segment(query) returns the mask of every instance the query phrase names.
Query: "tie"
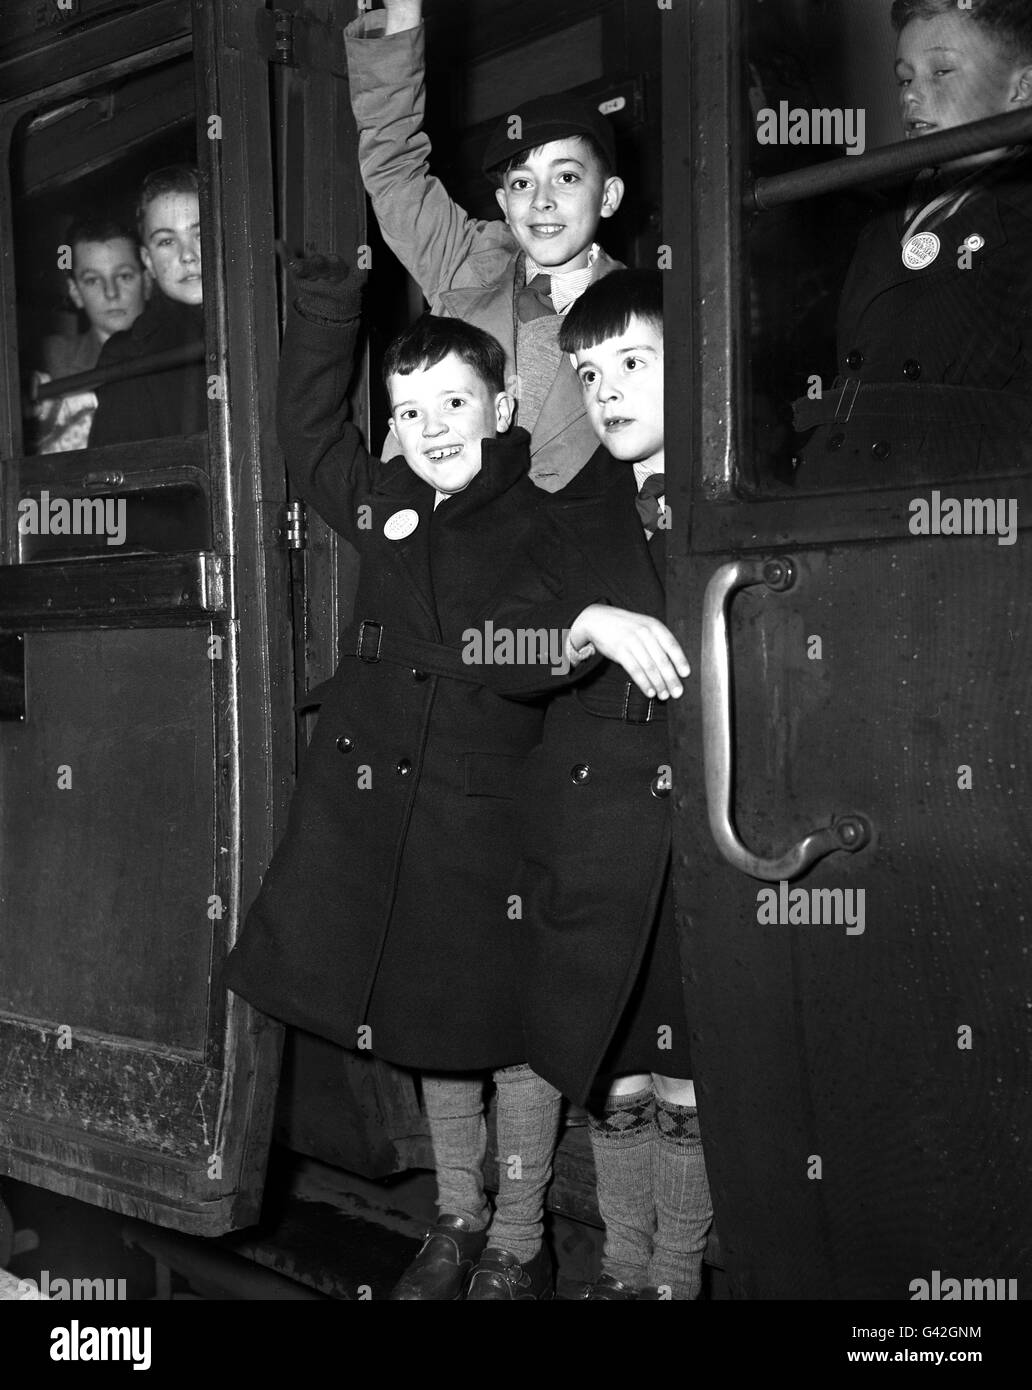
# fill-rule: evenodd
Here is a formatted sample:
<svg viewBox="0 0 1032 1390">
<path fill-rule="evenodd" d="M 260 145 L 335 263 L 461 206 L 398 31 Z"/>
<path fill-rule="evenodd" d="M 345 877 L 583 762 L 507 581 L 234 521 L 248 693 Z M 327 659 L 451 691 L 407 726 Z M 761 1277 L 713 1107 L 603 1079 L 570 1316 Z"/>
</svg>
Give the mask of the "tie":
<svg viewBox="0 0 1032 1390">
<path fill-rule="evenodd" d="M 660 517 L 659 497 L 665 494 L 665 475 L 661 472 L 650 475 L 643 484 L 637 496 L 636 506 L 646 531 L 650 537 L 657 531 Z"/>
<path fill-rule="evenodd" d="M 550 297 L 551 280 L 550 276 L 539 273 L 517 294 L 517 311 L 520 322 L 526 323 L 543 316 L 553 316 L 556 312 Z"/>
</svg>

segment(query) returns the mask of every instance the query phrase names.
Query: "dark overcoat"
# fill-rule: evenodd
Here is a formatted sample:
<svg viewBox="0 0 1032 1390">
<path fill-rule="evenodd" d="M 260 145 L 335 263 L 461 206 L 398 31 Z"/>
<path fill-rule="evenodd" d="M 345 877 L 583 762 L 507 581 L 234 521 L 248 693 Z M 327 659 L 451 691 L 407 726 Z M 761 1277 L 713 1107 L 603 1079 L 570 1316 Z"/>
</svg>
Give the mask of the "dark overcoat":
<svg viewBox="0 0 1032 1390">
<path fill-rule="evenodd" d="M 207 429 L 207 395 L 204 365 L 203 361 L 112 383 L 97 390 L 98 404 L 90 435 L 90 447 L 134 441 L 202 433 Z M 203 305 L 185 305 L 167 297 L 155 286 L 144 310 L 128 330 L 114 334 L 103 346 L 96 366 L 104 367 L 138 357 L 189 345 L 204 339 Z"/>
<path fill-rule="evenodd" d="M 584 676 L 548 704 L 542 742 L 527 762 L 520 797 L 520 834 L 523 856 L 517 881 L 522 902 L 519 966 L 528 1062 L 574 1101 L 584 1102 L 596 1076 L 640 1072 L 690 1077 L 689 1034 L 683 1011 L 683 982 L 668 879 L 671 852 L 670 757 L 665 705 L 642 698 L 619 665 L 596 658 Z M 495 616 L 501 624 L 567 628 L 588 603 L 601 602 L 664 619 L 664 532 L 647 541 L 635 504 L 637 487 L 632 467 L 599 449 L 581 472 L 546 504 L 547 524 L 536 534 L 531 553 L 504 585 L 512 592 Z M 494 677 L 502 685 L 510 673 L 501 670 Z"/>
<path fill-rule="evenodd" d="M 903 259 L 903 212 L 901 207 L 875 218 L 863 231 L 841 296 L 837 326 L 838 378 L 821 401 L 796 401 L 796 429 L 819 426 L 803 445 L 797 479 L 799 485 L 875 487 L 881 479 L 890 482 L 978 470 L 1010 470 L 1032 458 L 1032 157 L 1026 155 L 987 172 L 977 192 L 953 215 L 933 230 L 941 243 L 937 257 L 922 269 L 909 269 Z"/>
<path fill-rule="evenodd" d="M 338 328 L 306 321 L 294 306 L 289 315 L 279 386 L 279 435 L 295 489 L 361 553 L 361 571 L 352 624 L 341 637 L 341 662 L 322 699 L 318 723 L 302 767 L 286 830 L 228 963 L 227 984 L 264 1011 L 348 1047 L 365 1046 L 389 1061 L 426 1070 L 459 1071 L 514 1064 L 524 1060 L 511 950 L 515 925 L 509 911 L 517 859 L 513 800 L 519 762 L 540 738 L 542 711 L 536 704 L 512 702 L 479 684 L 461 658 L 464 631 L 482 626 L 496 603 L 501 572 L 531 531 L 542 494 L 528 479 L 528 437 L 523 430 L 483 443 L 483 468 L 467 489 L 434 508 L 435 491 L 397 458 L 384 463 L 369 454 L 345 412 L 358 320 Z"/>
</svg>

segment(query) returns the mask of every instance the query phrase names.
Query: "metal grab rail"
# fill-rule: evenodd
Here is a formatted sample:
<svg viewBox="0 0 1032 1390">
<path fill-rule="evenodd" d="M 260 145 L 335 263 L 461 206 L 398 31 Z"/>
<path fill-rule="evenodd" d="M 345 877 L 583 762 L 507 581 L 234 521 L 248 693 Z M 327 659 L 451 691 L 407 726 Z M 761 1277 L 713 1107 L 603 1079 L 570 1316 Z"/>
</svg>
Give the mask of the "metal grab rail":
<svg viewBox="0 0 1032 1390">
<path fill-rule="evenodd" d="M 778 175 L 758 179 L 744 194 L 743 200 L 746 212 L 767 211 L 786 204 L 869 183 L 904 177 L 923 169 L 968 156 L 1021 144 L 1032 144 L 1032 109 L 996 117 L 905 141 L 857 156 L 849 156 Z"/>
<path fill-rule="evenodd" d="M 90 390 L 97 387 L 204 361 L 205 344 L 202 339 L 187 344 L 82 372 L 37 384 L 32 391 L 33 401 L 45 400 Z"/>
<path fill-rule="evenodd" d="M 790 559 L 767 561 L 751 559 L 733 561 L 718 567 L 708 583 L 704 599 L 701 666 L 705 786 L 710 829 L 719 851 L 734 868 L 759 880 L 778 882 L 795 878 L 820 859 L 837 850 L 857 851 L 870 841 L 870 827 L 864 817 L 854 814 L 838 818 L 831 826 L 814 831 L 777 858 L 765 858 L 755 854 L 739 839 L 734 822 L 730 644 L 728 629 L 728 610 L 734 594 L 742 588 L 763 584 L 782 592 L 794 584 L 795 568 Z"/>
</svg>

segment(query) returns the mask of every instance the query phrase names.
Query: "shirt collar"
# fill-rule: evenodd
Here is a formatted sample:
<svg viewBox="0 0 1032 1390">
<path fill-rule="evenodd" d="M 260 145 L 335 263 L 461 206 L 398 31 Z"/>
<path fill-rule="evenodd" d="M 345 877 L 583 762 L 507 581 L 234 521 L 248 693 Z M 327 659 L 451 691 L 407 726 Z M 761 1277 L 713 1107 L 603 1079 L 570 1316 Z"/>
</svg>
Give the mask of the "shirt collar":
<svg viewBox="0 0 1032 1390">
<path fill-rule="evenodd" d="M 540 267 L 527 255 L 525 260 L 526 268 L 526 283 L 529 284 L 536 275 L 547 275 L 550 280 L 550 295 L 557 313 L 563 313 L 584 292 L 592 278 L 594 266 L 601 252 L 599 244 L 593 243 L 588 254 L 588 264 L 583 268 L 553 273 L 548 267 Z"/>
</svg>

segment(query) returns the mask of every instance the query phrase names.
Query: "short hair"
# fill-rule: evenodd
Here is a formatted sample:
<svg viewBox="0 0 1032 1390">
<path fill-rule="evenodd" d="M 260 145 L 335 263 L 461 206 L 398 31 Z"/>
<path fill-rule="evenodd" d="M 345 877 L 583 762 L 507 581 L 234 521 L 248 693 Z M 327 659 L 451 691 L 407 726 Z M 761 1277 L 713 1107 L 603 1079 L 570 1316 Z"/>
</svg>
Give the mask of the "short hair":
<svg viewBox="0 0 1032 1390">
<path fill-rule="evenodd" d="M 891 13 L 891 21 L 896 32 L 900 32 L 913 20 L 934 18 L 949 13 L 967 13 L 973 21 L 999 41 L 1009 51 L 1016 61 L 1032 60 L 1032 7 L 1027 0 L 971 0 L 970 8 L 958 10 L 957 0 L 894 0 Z"/>
<path fill-rule="evenodd" d="M 572 132 L 567 138 L 579 140 L 587 147 L 604 180 L 612 177 L 616 172 L 615 167 L 599 142 L 591 135 L 579 132 Z M 542 144 L 528 149 L 523 149 L 513 155 L 503 163 L 493 168 L 487 176 L 499 187 L 503 187 L 505 175 L 515 168 L 524 166 L 529 155 L 538 153 L 546 147 Z"/>
<path fill-rule="evenodd" d="M 127 224 L 115 218 L 92 214 L 82 214 L 73 220 L 66 235 L 66 241 L 74 253 L 75 246 L 90 242 L 100 243 L 118 240 L 125 240 L 129 242 L 138 261 L 137 238 Z"/>
<path fill-rule="evenodd" d="M 181 164 L 166 166 L 150 173 L 145 177 L 139 191 L 136 210 L 136 217 L 138 236 L 141 243 L 144 239 L 144 220 L 147 207 L 157 198 L 172 193 L 199 194 L 200 178 L 198 169 L 193 166 Z"/>
<path fill-rule="evenodd" d="M 594 283 L 573 303 L 560 328 L 559 345 L 562 353 L 571 354 L 585 351 L 601 342 L 621 336 L 629 328 L 632 318 L 636 317 L 650 324 L 661 336 L 663 332 L 663 279 L 661 271 L 649 269 L 623 269 L 612 272 Z"/>
<path fill-rule="evenodd" d="M 403 375 L 435 366 L 451 353 L 460 358 L 495 395 L 506 390 L 506 356 L 501 344 L 491 335 L 471 324 L 459 319 L 434 315 L 427 313 L 395 337 L 388 346 L 383 363 L 383 382 L 389 388 L 390 376 Z"/>
</svg>

